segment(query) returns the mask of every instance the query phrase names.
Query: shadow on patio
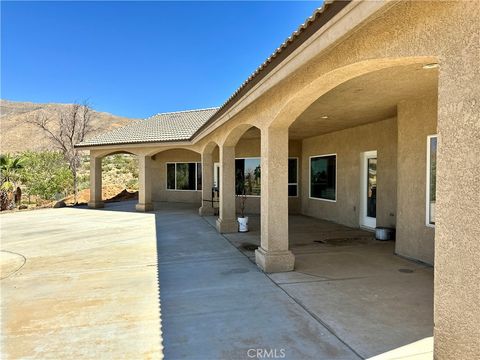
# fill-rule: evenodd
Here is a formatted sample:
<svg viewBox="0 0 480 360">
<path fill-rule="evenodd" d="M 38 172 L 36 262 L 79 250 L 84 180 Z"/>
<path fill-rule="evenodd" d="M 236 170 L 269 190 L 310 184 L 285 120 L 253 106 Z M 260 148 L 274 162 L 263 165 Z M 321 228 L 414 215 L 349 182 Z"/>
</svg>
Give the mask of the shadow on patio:
<svg viewBox="0 0 480 360">
<path fill-rule="evenodd" d="M 296 258 L 295 271 L 268 275 L 261 272 L 254 263 L 254 248 L 260 244 L 259 216 L 250 216 L 250 233 L 219 235 L 214 227 L 215 217 L 198 217 L 196 206 L 180 203 L 156 203 L 155 218 L 159 283 L 162 313 L 162 329 L 165 358 L 248 358 L 249 349 L 274 349 L 286 351 L 286 358 L 339 359 L 367 358 L 381 354 L 391 359 L 387 352 L 432 336 L 433 324 L 433 269 L 423 264 L 413 262 L 394 255 L 394 242 L 382 242 L 374 240 L 369 232 L 303 216 L 290 216 L 290 230 L 291 248 Z M 413 351 L 431 358 L 432 341 L 420 341 Z M 106 206 L 109 211 L 134 211 L 134 203 L 116 203 Z"/>
<path fill-rule="evenodd" d="M 290 215 L 289 226 L 290 249 L 295 255 L 295 271 L 286 273 L 268 274 L 269 278 L 273 281 L 313 316 L 349 345 L 360 355 L 367 358 L 401 347 L 433 335 L 433 268 L 427 265 L 405 259 L 394 254 L 395 245 L 394 241 L 376 241 L 373 233 L 301 215 Z M 242 233 L 224 234 L 228 240 L 253 262 L 255 261 L 254 249 L 260 244 L 260 219 L 258 215 L 249 215 L 250 232 Z M 432 355 L 433 347 L 431 342 L 422 342 L 422 351 Z M 209 216 L 208 220 L 213 226 L 215 218 Z"/>
</svg>

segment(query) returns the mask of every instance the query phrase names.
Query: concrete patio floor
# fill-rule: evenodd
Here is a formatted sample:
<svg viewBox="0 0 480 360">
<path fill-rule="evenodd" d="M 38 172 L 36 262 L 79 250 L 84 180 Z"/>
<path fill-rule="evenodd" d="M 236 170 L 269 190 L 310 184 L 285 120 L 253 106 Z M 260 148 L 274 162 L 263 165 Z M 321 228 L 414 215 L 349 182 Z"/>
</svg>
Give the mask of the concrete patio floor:
<svg viewBox="0 0 480 360">
<path fill-rule="evenodd" d="M 290 215 L 289 220 L 289 235 L 291 251 L 295 254 L 295 271 L 267 275 L 273 281 L 315 318 L 362 357 L 367 358 L 384 354 L 381 358 L 390 359 L 404 358 L 407 353 L 410 359 L 415 353 L 415 359 L 433 359 L 433 267 L 394 255 L 394 241 L 375 241 L 373 233 L 359 229 L 354 229 L 326 221 L 299 215 Z M 254 248 L 260 244 L 260 219 L 258 215 L 249 215 L 250 232 L 236 233 L 223 235 L 253 262 L 255 261 Z M 217 218 L 209 216 L 208 221 L 213 225 Z"/>
<path fill-rule="evenodd" d="M 253 253 L 248 244 L 259 243 L 258 231 L 220 236 L 209 223 L 213 220 L 199 217 L 191 205 L 158 203 L 155 213 L 141 214 L 134 212 L 134 202 L 108 204 L 104 210 L 72 209 L 51 209 L 1 215 L 2 294 L 2 358 L 107 358 L 150 359 L 161 358 L 163 353 L 166 359 L 248 359 L 254 350 L 273 350 L 289 359 L 355 359 L 382 354 L 384 359 L 400 358 L 410 351 L 411 358 L 431 358 L 431 341 L 415 343 L 416 347 L 400 353 L 384 353 L 432 336 L 432 269 L 392 255 L 392 243 L 380 243 L 368 239 L 368 233 L 300 216 L 291 218 L 293 250 L 296 256 L 296 272 L 264 275 L 251 260 Z M 312 241 L 346 236 L 349 245 L 343 246 L 336 242 L 321 244 Z M 252 218 L 251 227 L 258 229 L 258 218 Z"/>
</svg>

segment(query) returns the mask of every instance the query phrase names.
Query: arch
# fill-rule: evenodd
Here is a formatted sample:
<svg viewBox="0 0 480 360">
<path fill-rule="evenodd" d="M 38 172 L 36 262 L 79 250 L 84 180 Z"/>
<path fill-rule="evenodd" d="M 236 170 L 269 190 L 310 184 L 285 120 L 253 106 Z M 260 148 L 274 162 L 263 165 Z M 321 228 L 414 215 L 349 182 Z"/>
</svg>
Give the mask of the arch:
<svg viewBox="0 0 480 360">
<path fill-rule="evenodd" d="M 199 154 L 201 154 L 201 152 L 192 148 L 193 147 L 183 146 L 177 146 L 173 147 L 157 148 L 155 150 L 151 150 L 144 155 L 149 156 L 153 156 L 158 154 L 161 153 L 172 150 L 185 150 L 193 152 Z"/>
<path fill-rule="evenodd" d="M 252 128 L 259 128 L 254 125 L 246 123 L 245 123 L 238 125 L 229 132 L 225 138 L 222 144 L 224 146 L 235 146 L 246 131 Z"/>
<path fill-rule="evenodd" d="M 103 158 L 111 155 L 122 154 L 128 154 L 136 156 L 138 156 L 138 154 L 134 152 L 125 150 L 116 150 L 108 149 L 110 150 L 105 150 L 101 152 L 95 152 L 94 157 L 101 158 Z"/>
<path fill-rule="evenodd" d="M 216 142 L 212 141 L 210 141 L 204 146 L 201 152 L 203 154 L 211 154 L 218 145 Z"/>
<path fill-rule="evenodd" d="M 436 57 L 428 56 L 421 56 L 417 57 L 391 58 L 370 59 L 358 62 L 332 70 L 314 80 L 295 93 L 293 97 L 280 109 L 269 125 L 271 127 L 288 127 L 314 102 L 323 95 L 341 84 L 358 77 L 372 72 L 388 68 L 418 64 L 423 64 L 434 63 L 438 61 Z"/>
</svg>

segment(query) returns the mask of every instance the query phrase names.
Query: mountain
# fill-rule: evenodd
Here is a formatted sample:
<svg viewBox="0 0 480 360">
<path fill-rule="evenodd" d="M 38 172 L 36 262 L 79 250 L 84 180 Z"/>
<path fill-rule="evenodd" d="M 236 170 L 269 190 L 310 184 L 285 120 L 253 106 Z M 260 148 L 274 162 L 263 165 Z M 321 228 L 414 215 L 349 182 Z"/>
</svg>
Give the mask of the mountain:
<svg viewBox="0 0 480 360">
<path fill-rule="evenodd" d="M 14 153 L 29 150 L 38 151 L 52 149 L 52 143 L 42 130 L 27 122 L 30 119 L 40 114 L 53 119 L 58 118 L 58 113 L 67 108 L 69 104 L 50 103 L 46 104 L 38 103 L 9 101 L 0 99 L 0 153 Z M 93 111 L 92 122 L 92 126 L 95 130 L 89 134 L 90 138 L 103 132 L 127 125 L 140 120 L 123 117 L 104 112 Z"/>
</svg>

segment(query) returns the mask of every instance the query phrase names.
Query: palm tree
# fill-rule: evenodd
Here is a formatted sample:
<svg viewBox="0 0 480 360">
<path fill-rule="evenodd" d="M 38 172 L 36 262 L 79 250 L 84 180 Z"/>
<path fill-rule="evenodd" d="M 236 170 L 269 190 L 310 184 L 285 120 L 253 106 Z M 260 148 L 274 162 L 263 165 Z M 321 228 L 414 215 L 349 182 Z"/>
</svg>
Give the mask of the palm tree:
<svg viewBox="0 0 480 360">
<path fill-rule="evenodd" d="M 15 191 L 17 183 L 20 177 L 20 170 L 23 169 L 23 159 L 20 157 L 14 157 L 8 154 L 4 155 L 0 155 L 0 177 L 1 189 L 6 192 Z"/>
<path fill-rule="evenodd" d="M 23 169 L 23 159 L 20 157 L 14 157 L 8 154 L 4 155 L 0 155 L 0 162 L 1 180 L 2 184 L 6 182 L 10 182 L 15 183 L 19 178 L 19 170 Z"/>
</svg>

